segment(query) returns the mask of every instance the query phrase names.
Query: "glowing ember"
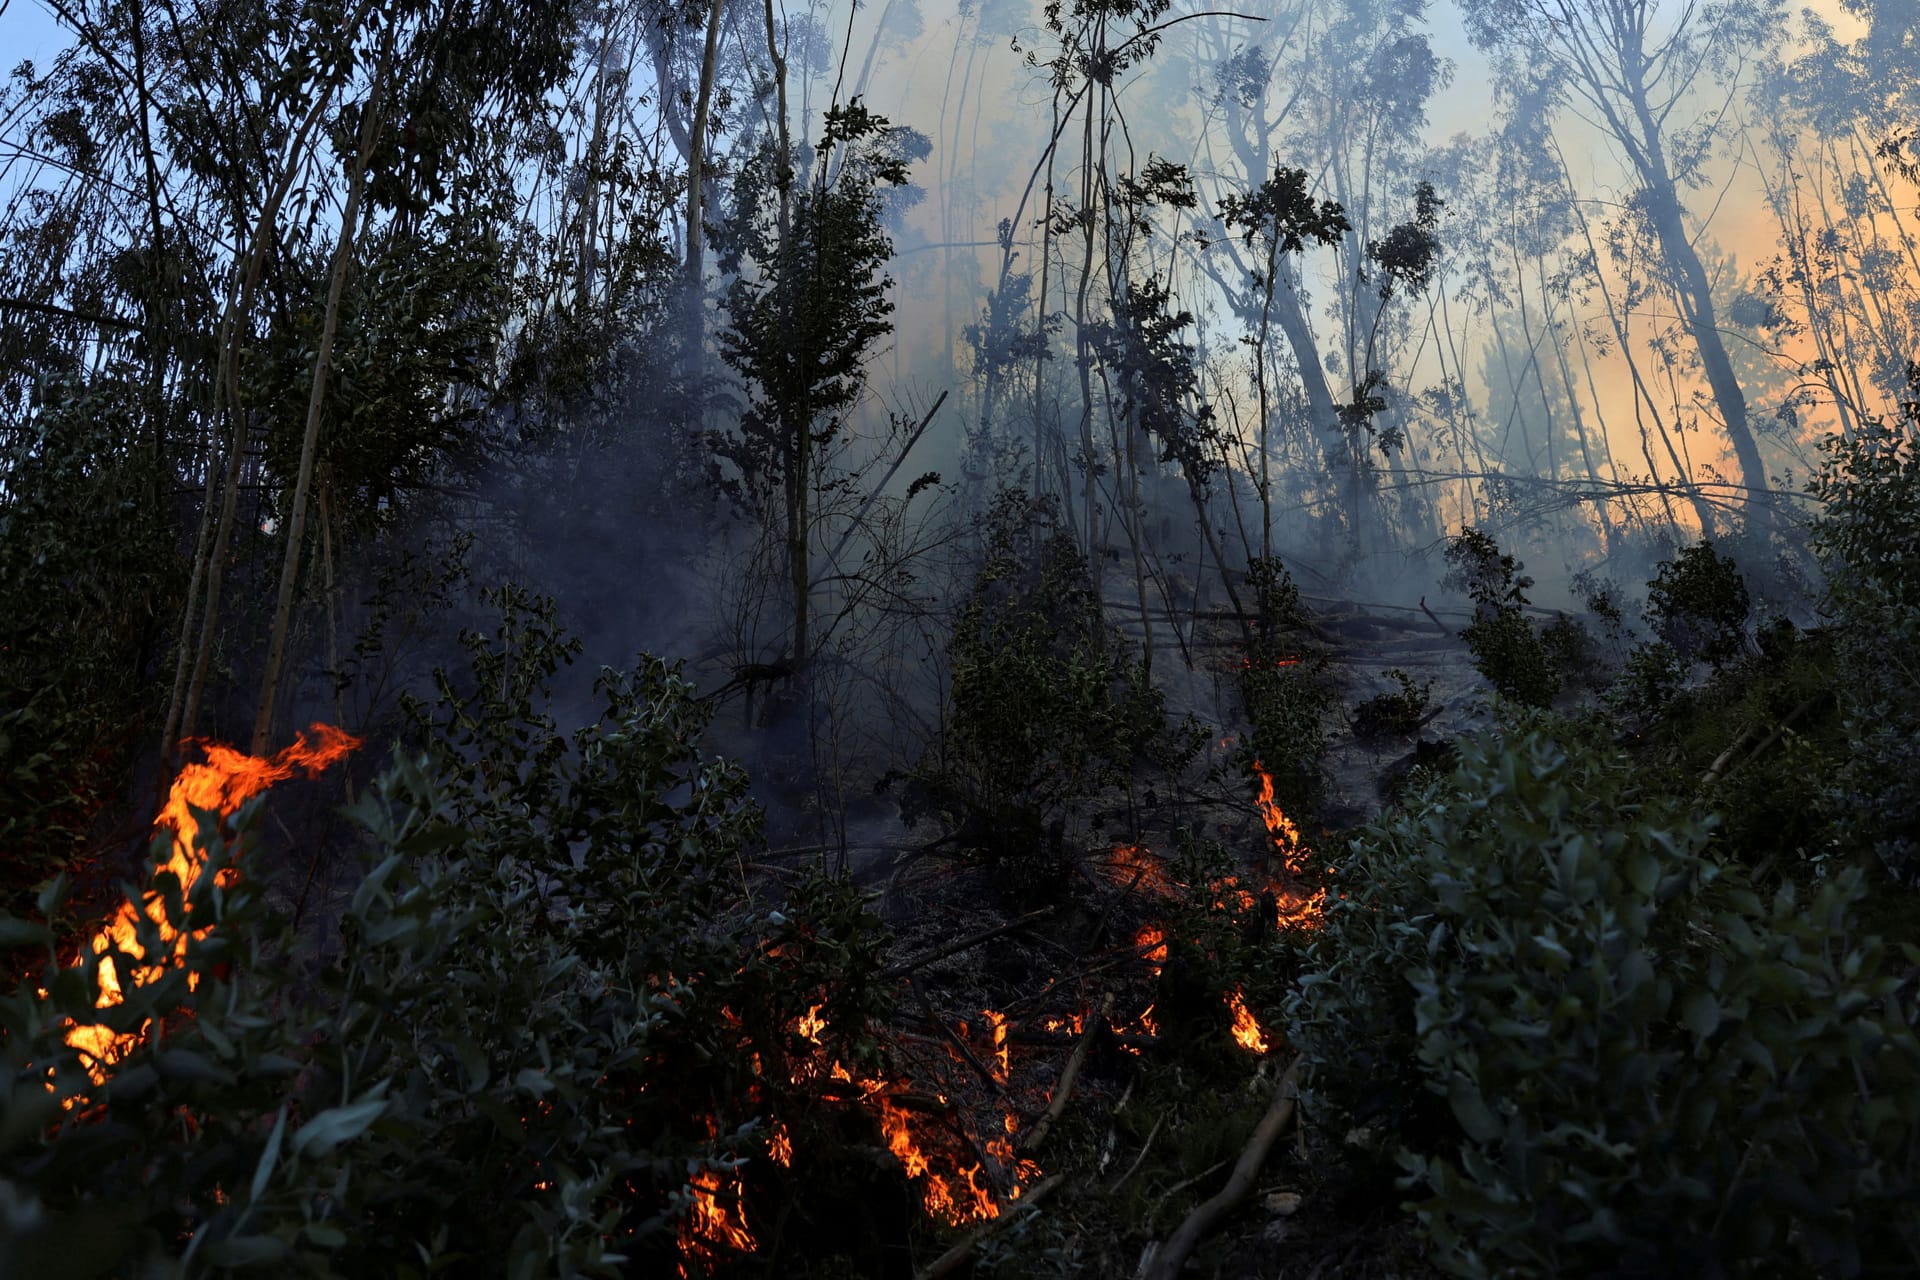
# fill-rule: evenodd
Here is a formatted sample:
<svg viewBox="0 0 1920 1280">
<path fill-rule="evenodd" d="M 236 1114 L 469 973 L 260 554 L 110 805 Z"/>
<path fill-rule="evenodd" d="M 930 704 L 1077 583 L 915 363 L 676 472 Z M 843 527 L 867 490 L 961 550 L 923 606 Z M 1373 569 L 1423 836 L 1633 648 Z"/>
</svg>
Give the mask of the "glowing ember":
<svg viewBox="0 0 1920 1280">
<path fill-rule="evenodd" d="M 1162 861 L 1140 845 L 1115 845 L 1108 863 L 1111 877 L 1115 882 L 1130 887 L 1139 885 L 1156 894 L 1169 897 L 1178 895 L 1178 886 L 1168 874 Z"/>
<path fill-rule="evenodd" d="M 1237 988 L 1225 998 L 1233 1019 L 1231 1032 L 1235 1040 L 1243 1047 L 1257 1054 L 1266 1054 L 1270 1049 L 1266 1034 L 1246 1006 L 1241 990 Z"/>
<path fill-rule="evenodd" d="M 231 817 L 246 801 L 301 769 L 313 777 L 362 744 L 361 740 L 331 726 L 315 724 L 293 744 L 269 759 L 255 757 L 218 743 L 203 743 L 206 762 L 183 765 L 155 822 L 155 830 L 172 832 L 169 857 L 159 870 L 176 876 L 183 896 L 191 890 L 200 876 L 204 861 L 194 842 L 197 834 L 196 809 Z M 123 901 L 113 919 L 96 933 L 90 947 L 100 957 L 98 1008 L 110 1008 L 125 1001 L 123 981 L 142 986 L 159 978 L 168 961 L 183 957 L 188 938 L 169 924 L 160 894 L 150 893 L 141 907 Z M 109 1066 L 124 1057 L 140 1040 L 139 1034 L 116 1035 L 103 1025 L 72 1026 L 66 1042 L 84 1055 L 90 1075 L 97 1084 L 105 1081 Z M 138 960 L 148 959 L 136 936 L 141 913 L 155 925 L 171 953 L 135 968 L 123 979 L 108 951 L 113 947 Z M 221 873 L 226 884 L 234 874 L 230 867 Z"/>
<path fill-rule="evenodd" d="M 1143 957 L 1154 964 L 1156 976 L 1168 957 L 1168 950 L 1165 931 L 1157 925 L 1142 926 L 1135 936 L 1135 946 L 1141 949 Z M 1077 1033 L 1080 1029 L 1077 1018 L 1074 1029 Z"/>
</svg>

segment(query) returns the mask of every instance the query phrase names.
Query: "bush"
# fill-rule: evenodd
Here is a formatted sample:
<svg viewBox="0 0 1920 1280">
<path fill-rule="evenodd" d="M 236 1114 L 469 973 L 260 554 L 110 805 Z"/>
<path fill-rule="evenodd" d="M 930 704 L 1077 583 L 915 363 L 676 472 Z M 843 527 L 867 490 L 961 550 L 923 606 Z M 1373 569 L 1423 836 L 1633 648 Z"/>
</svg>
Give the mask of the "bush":
<svg viewBox="0 0 1920 1280">
<path fill-rule="evenodd" d="M 246 1267 L 281 1275 L 648 1274 L 727 1263 L 728 1249 L 681 1244 L 696 1179 L 736 1221 L 776 1204 L 796 1227 L 816 1216 L 845 1165 L 847 1108 L 826 1105 L 798 1062 L 818 1051 L 801 1018 L 825 1018 L 819 1044 L 856 1071 L 874 1065 L 881 933 L 858 895 L 840 882 L 806 878 L 776 903 L 756 900 L 738 877 L 761 824 L 737 767 L 695 755 L 706 712 L 690 685 L 657 659 L 602 676 L 603 716 L 565 743 L 537 724 L 526 698 L 566 643 L 548 628 L 551 606 L 519 597 L 518 618 L 492 640 L 470 635 L 478 669 L 497 678 L 437 709 L 439 763 L 401 758 L 354 809 L 371 851 L 370 867 L 342 921 L 339 956 L 317 973 L 261 879 L 223 876 L 257 829 L 258 802 L 238 815 L 230 839 L 210 815 L 199 836 L 210 866 L 185 896 L 168 873 L 156 880 L 166 918 L 190 936 L 179 958 L 114 1009 L 97 1011 L 98 961 L 90 951 L 0 1001 L 8 1080 L 0 1111 L 0 1274 L 202 1274 Z M 97 1084 L 63 1036 L 68 1020 L 140 1035 Z M 51 945 L 51 931 L 7 920 L 4 938 Z M 766 1159 L 777 1126 L 796 1154 L 788 1172 Z M 488 767 L 512 749 L 525 764 L 510 774 Z M 146 953 L 168 953 L 147 924 Z"/>
<path fill-rule="evenodd" d="M 1801 902 L 1787 889 L 1765 904 L 1708 855 L 1712 822 L 1639 787 L 1621 761 L 1537 725 L 1518 725 L 1506 743 L 1466 742 L 1455 774 L 1432 782 L 1358 836 L 1338 862 L 1325 925 L 1304 957 L 1310 972 L 1291 1005 L 1292 1034 L 1313 1065 L 1310 1102 L 1326 1116 L 1367 1123 L 1398 1151 L 1437 1261 L 1457 1275 L 1776 1273 L 1850 1275 L 1920 1260 L 1920 1052 L 1911 987 L 1893 976 L 1884 944 L 1851 929 L 1863 882 L 1849 871 Z"/>
<path fill-rule="evenodd" d="M 1166 742 L 1166 702 L 1123 637 L 1105 624 L 1088 569 L 1070 530 L 1060 524 L 1052 504 L 1017 493 L 1002 493 L 987 516 L 985 555 L 956 623 L 950 647 L 950 705 L 942 741 L 919 765 L 905 808 L 910 817 L 931 809 L 960 832 L 963 844 L 995 863 L 1035 860 L 1056 837 L 1071 808 L 1107 787 L 1127 784 L 1142 761 L 1173 767 L 1198 744 Z"/>
<path fill-rule="evenodd" d="M 1655 633 L 1687 664 L 1703 660 L 1717 669 L 1747 650 L 1746 629 L 1751 611 L 1750 591 L 1732 559 L 1717 553 L 1709 539 L 1681 550 L 1673 561 L 1661 563 L 1648 591 L 1647 618 Z"/>
<path fill-rule="evenodd" d="M 1490 535 L 1469 526 L 1451 541 L 1445 554 L 1449 569 L 1447 584 L 1464 591 L 1475 605 L 1475 618 L 1462 632 L 1477 668 L 1500 695 L 1536 709 L 1550 706 L 1561 687 L 1565 673 L 1555 654 L 1568 652 L 1570 633 L 1556 633 L 1556 644 L 1549 646 L 1525 612 L 1532 580 L 1520 573 L 1525 566 L 1511 555 L 1503 553 Z"/>
<path fill-rule="evenodd" d="M 1814 546 L 1829 579 L 1829 609 L 1834 617 L 1841 703 L 1851 755 L 1836 784 L 1834 803 L 1845 839 L 1877 854 L 1894 877 L 1910 885 L 1920 883 L 1920 671 L 1912 656 L 1920 651 L 1920 449 L 1907 428 L 1867 424 L 1850 441 L 1835 437 L 1826 442 L 1828 456 L 1811 489 L 1827 506 L 1813 526 Z M 1920 367 L 1909 374 L 1920 396 Z"/>
</svg>

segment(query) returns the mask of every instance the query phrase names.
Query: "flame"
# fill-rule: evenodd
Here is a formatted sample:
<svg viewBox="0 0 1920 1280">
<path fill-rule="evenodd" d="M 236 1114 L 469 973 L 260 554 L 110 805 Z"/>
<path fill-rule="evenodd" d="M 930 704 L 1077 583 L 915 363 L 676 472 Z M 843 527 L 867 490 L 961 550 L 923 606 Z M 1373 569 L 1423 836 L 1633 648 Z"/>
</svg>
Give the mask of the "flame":
<svg viewBox="0 0 1920 1280">
<path fill-rule="evenodd" d="M 315 723 L 291 745 L 269 759 L 255 757 L 219 743 L 201 742 L 205 762 L 184 764 L 171 786 L 168 798 L 155 820 L 155 830 L 172 832 L 168 859 L 159 870 L 176 876 L 183 895 L 193 889 L 205 862 L 194 841 L 197 834 L 196 809 L 230 816 L 249 799 L 301 769 L 314 777 L 361 745 L 361 740 L 333 726 Z M 141 986 L 158 979 L 169 961 L 183 958 L 189 938 L 169 924 L 160 894 L 150 893 L 141 907 L 122 901 L 112 920 L 98 930 L 89 945 L 99 959 L 99 992 L 95 1007 L 105 1009 L 125 1002 L 124 981 Z M 105 1083 L 109 1067 L 137 1046 L 141 1034 L 117 1035 L 102 1024 L 71 1026 L 65 1041 L 83 1054 L 94 1083 Z M 123 978 L 108 950 L 115 948 L 138 961 L 149 959 L 137 938 L 138 922 L 143 914 L 158 930 L 170 953 L 134 968 Z M 235 873 L 231 867 L 220 872 L 222 884 L 231 883 Z"/>
<path fill-rule="evenodd" d="M 1237 988 L 1225 998 L 1233 1019 L 1231 1033 L 1236 1041 L 1251 1052 L 1264 1055 L 1271 1050 L 1266 1034 L 1246 1006 L 1241 989 Z"/>
<path fill-rule="evenodd" d="M 737 1174 L 727 1178 L 714 1169 L 701 1169 L 690 1177 L 688 1187 L 691 1197 L 688 1216 L 680 1230 L 680 1244 L 683 1257 L 679 1270 L 683 1277 L 689 1275 L 686 1259 L 696 1260 L 707 1271 L 721 1249 L 748 1254 L 757 1251 L 758 1243 L 746 1221 L 741 1197 L 742 1181 Z"/>
<path fill-rule="evenodd" d="M 1260 793 L 1256 801 L 1265 825 L 1288 870 L 1297 875 L 1303 870 L 1301 859 L 1303 845 L 1297 826 L 1285 814 L 1276 802 L 1273 778 L 1264 768 L 1262 762 L 1256 758 L 1252 766 L 1260 781 Z"/>
<path fill-rule="evenodd" d="M 768 1142 L 769 1157 L 776 1163 L 783 1167 L 790 1167 L 793 1154 L 791 1135 L 783 1123 L 776 1122 L 769 1131 Z"/>
<path fill-rule="evenodd" d="M 821 1044 L 820 1036 L 827 1028 L 827 1021 L 819 1015 L 823 1005 L 816 1003 L 810 1007 L 807 1013 L 796 1021 L 794 1030 L 800 1037 L 817 1046 Z"/>
<path fill-rule="evenodd" d="M 1140 845 L 1124 844 L 1113 847 L 1108 865 L 1113 881 L 1130 886 L 1138 884 L 1157 894 L 1168 897 L 1177 896 L 1178 886 L 1167 872 L 1164 863 Z"/>
<path fill-rule="evenodd" d="M 987 1020 L 992 1034 L 995 1079 L 1002 1084 L 1007 1082 L 1010 1069 L 1009 1029 L 1005 1015 L 991 1010 L 982 1010 L 983 1015 Z"/>
<path fill-rule="evenodd" d="M 1150 924 L 1142 927 L 1136 934 L 1134 939 L 1136 947 L 1141 949 L 1143 958 L 1153 963 L 1156 978 L 1168 957 L 1168 946 L 1164 929 L 1157 925 Z M 1080 1027 L 1076 1018 L 1075 1032 L 1079 1031 Z"/>
</svg>

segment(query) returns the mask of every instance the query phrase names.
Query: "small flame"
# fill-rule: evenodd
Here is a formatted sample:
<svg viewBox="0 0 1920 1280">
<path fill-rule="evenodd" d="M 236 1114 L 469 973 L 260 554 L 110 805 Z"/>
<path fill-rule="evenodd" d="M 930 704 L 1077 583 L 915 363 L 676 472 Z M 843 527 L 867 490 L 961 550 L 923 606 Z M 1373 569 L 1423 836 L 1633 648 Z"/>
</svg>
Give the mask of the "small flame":
<svg viewBox="0 0 1920 1280">
<path fill-rule="evenodd" d="M 1297 827 L 1276 802 L 1274 780 L 1260 760 L 1254 759 L 1253 768 L 1260 781 L 1260 793 L 1256 801 L 1265 825 L 1290 872 L 1300 874 L 1303 869 L 1301 859 L 1303 848 L 1301 837 Z"/>
<path fill-rule="evenodd" d="M 987 1020 L 992 1036 L 995 1080 L 1003 1084 L 1007 1082 L 1010 1069 L 1009 1029 L 1005 1015 L 991 1010 L 982 1010 L 983 1015 Z"/>
<path fill-rule="evenodd" d="M 1131 887 L 1137 884 L 1156 894 L 1167 897 L 1178 896 L 1178 886 L 1167 872 L 1163 862 L 1142 846 L 1131 844 L 1114 846 L 1108 864 L 1111 878 L 1117 883 Z"/>
<path fill-rule="evenodd" d="M 820 1014 L 823 1004 L 815 1004 L 809 1008 L 808 1012 L 796 1021 L 795 1030 L 800 1037 L 817 1046 L 821 1044 L 820 1037 L 827 1028 L 827 1022 Z"/>
<path fill-rule="evenodd" d="M 793 1152 L 792 1137 L 784 1124 L 777 1122 L 771 1128 L 768 1138 L 768 1149 L 770 1158 L 782 1167 L 791 1167 Z"/>
<path fill-rule="evenodd" d="M 1142 952 L 1143 958 L 1154 964 L 1154 972 L 1157 976 L 1168 957 L 1168 948 L 1164 929 L 1157 925 L 1145 925 L 1136 933 L 1135 944 Z M 1076 1024 L 1075 1031 L 1080 1029 Z"/>
<path fill-rule="evenodd" d="M 746 1221 L 740 1195 L 742 1187 L 738 1174 L 726 1178 L 717 1170 L 703 1169 L 694 1173 L 688 1181 L 691 1198 L 688 1216 L 679 1233 L 683 1260 L 679 1270 L 683 1277 L 689 1274 L 686 1260 L 695 1260 L 708 1271 L 723 1250 L 742 1253 L 753 1253 L 759 1245 Z"/>
<path fill-rule="evenodd" d="M 1243 1047 L 1254 1053 L 1264 1055 L 1271 1050 L 1266 1034 L 1246 1006 L 1242 991 L 1237 988 L 1225 998 L 1233 1019 L 1231 1032 L 1235 1040 Z"/>
<path fill-rule="evenodd" d="M 183 765 L 153 826 L 172 833 L 169 856 L 160 871 L 173 873 L 184 896 L 198 881 L 205 860 L 195 845 L 197 830 L 194 809 L 230 816 L 249 799 L 301 769 L 314 777 L 361 745 L 361 740 L 335 727 L 316 723 L 292 745 L 266 760 L 218 743 L 201 743 L 206 762 Z M 157 980 L 169 959 L 183 958 L 189 938 L 169 924 L 160 896 L 152 893 L 141 908 L 123 901 L 111 921 L 98 930 L 89 945 L 100 958 L 98 1008 L 108 1008 L 125 1002 L 125 981 L 138 986 Z M 105 1083 L 109 1068 L 139 1044 L 140 1034 L 117 1035 L 101 1024 L 71 1026 L 65 1041 L 86 1056 L 88 1073 L 96 1083 Z M 139 966 L 123 977 L 108 952 L 112 947 L 139 961 L 148 959 L 136 936 L 141 914 L 155 925 L 170 954 Z M 231 867 L 221 871 L 222 883 L 230 883 L 234 873 Z"/>
</svg>

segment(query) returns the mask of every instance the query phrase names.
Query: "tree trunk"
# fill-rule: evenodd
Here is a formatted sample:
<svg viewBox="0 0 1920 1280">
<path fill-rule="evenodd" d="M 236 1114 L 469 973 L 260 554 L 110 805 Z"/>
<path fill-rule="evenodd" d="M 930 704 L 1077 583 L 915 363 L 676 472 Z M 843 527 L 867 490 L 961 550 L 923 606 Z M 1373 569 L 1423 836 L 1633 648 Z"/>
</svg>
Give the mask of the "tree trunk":
<svg viewBox="0 0 1920 1280">
<path fill-rule="evenodd" d="M 288 519 L 287 541 L 251 743 L 252 755 L 263 755 L 267 749 L 289 630 L 306 522 L 307 506 L 317 452 L 318 436 L 345 278 L 351 264 L 370 153 L 379 134 L 382 111 L 381 97 L 391 65 L 393 33 L 387 30 L 364 111 L 337 243 L 331 266 L 322 332 L 317 346 L 298 471 Z"/>
</svg>

